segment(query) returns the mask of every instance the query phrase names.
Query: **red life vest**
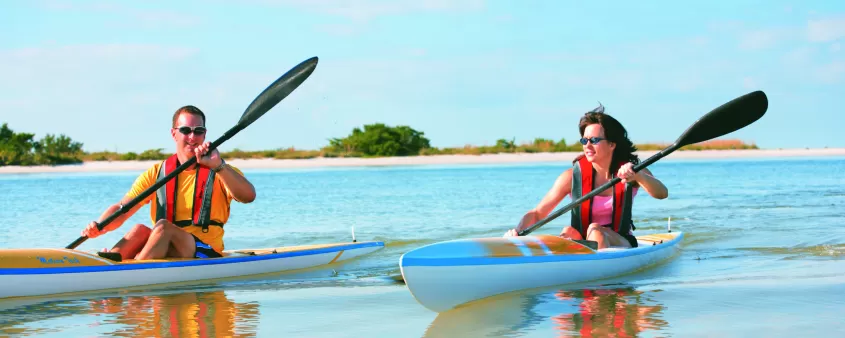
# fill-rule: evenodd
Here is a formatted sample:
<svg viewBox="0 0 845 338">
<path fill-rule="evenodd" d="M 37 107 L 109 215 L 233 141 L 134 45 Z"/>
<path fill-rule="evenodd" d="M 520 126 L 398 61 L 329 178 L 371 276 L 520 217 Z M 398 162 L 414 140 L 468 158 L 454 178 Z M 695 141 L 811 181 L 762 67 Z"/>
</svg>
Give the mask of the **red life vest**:
<svg viewBox="0 0 845 338">
<path fill-rule="evenodd" d="M 192 204 L 192 220 L 175 220 L 175 210 L 178 182 L 177 184 L 178 176 L 159 188 L 156 193 L 156 222 L 161 219 L 165 219 L 180 227 L 195 225 L 203 228 L 203 232 L 208 232 L 208 225 L 223 226 L 220 222 L 210 220 L 211 199 L 214 185 L 215 173 L 207 167 L 197 164 L 197 168 L 196 179 L 194 189 L 194 200 Z M 175 170 L 180 164 L 175 154 L 165 160 L 162 164 L 157 178 L 160 179 Z"/>
<path fill-rule="evenodd" d="M 613 230 L 622 235 L 628 235 L 633 228 L 633 224 L 631 218 L 632 190 L 629 184 L 624 184 L 620 182 L 613 186 L 613 202 L 612 225 Z M 573 163 L 572 184 L 571 192 L 573 201 L 574 201 L 585 195 L 589 194 L 595 187 L 595 170 L 590 162 L 582 155 Z M 577 230 L 582 236 L 582 238 L 586 238 L 586 231 L 588 227 L 592 223 L 592 212 L 593 198 L 591 198 L 571 210 L 571 226 Z"/>
</svg>

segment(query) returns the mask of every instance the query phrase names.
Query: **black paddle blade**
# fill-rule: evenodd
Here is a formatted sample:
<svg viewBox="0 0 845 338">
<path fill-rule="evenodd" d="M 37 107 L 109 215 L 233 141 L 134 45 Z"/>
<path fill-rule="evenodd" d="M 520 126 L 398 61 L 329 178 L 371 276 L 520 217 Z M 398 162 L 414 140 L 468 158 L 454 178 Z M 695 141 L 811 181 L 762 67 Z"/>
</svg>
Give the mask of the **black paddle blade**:
<svg viewBox="0 0 845 338">
<path fill-rule="evenodd" d="M 256 120 L 272 108 L 297 88 L 312 74 L 316 67 L 318 62 L 318 57 L 315 56 L 302 62 L 284 74 L 260 93 L 252 103 L 247 108 L 238 123 L 239 128 L 244 128 Z"/>
<path fill-rule="evenodd" d="M 749 125 L 762 117 L 768 109 L 768 102 L 766 94 L 761 91 L 755 91 L 734 99 L 714 109 L 698 120 L 679 137 L 676 142 L 677 147 L 688 145 L 708 140 L 725 135 L 743 128 Z"/>
</svg>

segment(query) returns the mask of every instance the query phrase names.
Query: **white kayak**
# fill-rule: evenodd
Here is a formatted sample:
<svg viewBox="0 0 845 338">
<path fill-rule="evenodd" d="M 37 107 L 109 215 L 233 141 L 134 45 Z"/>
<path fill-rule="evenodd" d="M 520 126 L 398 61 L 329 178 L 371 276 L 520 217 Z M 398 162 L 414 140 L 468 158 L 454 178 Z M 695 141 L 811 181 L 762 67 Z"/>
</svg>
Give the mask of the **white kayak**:
<svg viewBox="0 0 845 338">
<path fill-rule="evenodd" d="M 71 249 L 0 249 L 0 298 L 49 295 L 160 284 L 187 282 L 279 272 L 315 267 L 348 260 L 384 248 L 384 242 L 367 241 L 257 249 L 233 250 L 224 252 L 224 257 L 214 258 L 194 259 L 127 260 L 118 262 L 103 258 L 95 254 Z"/>
<path fill-rule="evenodd" d="M 443 312 L 469 302 L 508 292 L 533 288 L 590 281 L 617 276 L 653 265 L 673 256 L 677 251 L 683 236 L 682 231 L 638 236 L 638 248 L 607 248 L 596 251 L 577 242 L 550 235 L 463 239 L 434 243 L 405 253 L 400 259 L 400 269 L 405 282 L 413 296 L 420 304 L 435 312 Z"/>
</svg>

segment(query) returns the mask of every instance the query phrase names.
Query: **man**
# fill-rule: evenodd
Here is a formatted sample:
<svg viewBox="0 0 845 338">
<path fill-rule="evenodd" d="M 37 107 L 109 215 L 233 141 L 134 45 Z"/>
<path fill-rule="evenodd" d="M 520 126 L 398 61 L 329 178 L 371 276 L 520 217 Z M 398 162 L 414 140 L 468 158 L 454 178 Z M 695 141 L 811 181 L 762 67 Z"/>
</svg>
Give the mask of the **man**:
<svg viewBox="0 0 845 338">
<path fill-rule="evenodd" d="M 224 162 L 216 149 L 208 153 L 210 142 L 206 142 L 205 114 L 199 109 L 190 105 L 179 108 L 173 115 L 171 133 L 176 145 L 176 153 L 164 161 L 156 164 L 141 174 L 119 204 L 110 206 L 101 216 L 101 220 L 112 214 L 125 204 L 153 185 L 156 181 L 193 157 L 197 157 L 197 164 L 180 173 L 144 200 L 110 223 L 101 231 L 97 230 L 98 221 L 92 221 L 82 232 L 83 236 L 94 238 L 118 228 L 145 204 L 152 202 L 150 215 L 154 225 L 152 229 L 142 224 L 137 224 L 108 252 L 99 253 L 103 256 L 118 259 L 205 258 L 220 257 L 224 249 L 223 240 L 223 226 L 229 218 L 230 204 L 233 199 L 242 203 L 250 203 L 257 197 L 253 185 L 245 178 L 240 170 Z"/>
</svg>

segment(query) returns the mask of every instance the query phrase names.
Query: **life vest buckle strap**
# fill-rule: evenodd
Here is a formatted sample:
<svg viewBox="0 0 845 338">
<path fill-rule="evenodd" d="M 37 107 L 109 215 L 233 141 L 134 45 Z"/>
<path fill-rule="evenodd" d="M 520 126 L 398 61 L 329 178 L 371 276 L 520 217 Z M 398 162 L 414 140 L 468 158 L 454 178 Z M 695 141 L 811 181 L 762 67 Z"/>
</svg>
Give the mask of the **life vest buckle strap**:
<svg viewBox="0 0 845 338">
<path fill-rule="evenodd" d="M 225 224 L 215 221 L 211 221 L 207 224 L 206 225 L 194 224 L 194 222 L 190 220 L 181 220 L 179 221 L 173 222 L 173 224 L 181 228 L 187 227 L 190 226 L 197 226 L 202 228 L 204 233 L 209 231 L 208 230 L 209 226 L 217 226 L 222 228 Z"/>
<path fill-rule="evenodd" d="M 181 220 L 183 221 L 179 221 L 173 222 L 173 224 L 181 228 L 187 227 L 193 225 L 193 222 L 190 220 Z"/>
</svg>

